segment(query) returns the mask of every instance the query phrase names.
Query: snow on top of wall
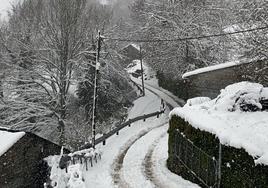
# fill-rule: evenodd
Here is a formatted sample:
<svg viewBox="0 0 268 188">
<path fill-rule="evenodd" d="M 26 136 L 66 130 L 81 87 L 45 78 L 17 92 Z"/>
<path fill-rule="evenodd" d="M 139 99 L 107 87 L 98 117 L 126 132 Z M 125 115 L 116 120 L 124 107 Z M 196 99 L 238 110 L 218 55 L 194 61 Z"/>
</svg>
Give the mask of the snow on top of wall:
<svg viewBox="0 0 268 188">
<path fill-rule="evenodd" d="M 19 140 L 25 135 L 25 132 L 19 132 L 11 133 L 13 132 L 4 131 L 0 130 L 0 156 L 2 155 L 10 148 Z"/>
<path fill-rule="evenodd" d="M 176 108 L 170 113 L 170 117 L 176 115 L 182 118 L 196 128 L 214 134 L 219 138 L 221 144 L 238 148 L 244 148 L 250 155 L 254 157 L 256 164 L 263 164 L 268 165 L 268 111 L 244 112 L 238 108 L 234 108 L 237 102 L 237 99 L 242 99 L 244 102 L 253 104 L 257 103 L 256 98 L 261 99 L 266 92 L 262 85 L 246 82 L 240 82 L 242 83 L 233 84 L 222 90 L 220 95 L 215 99 L 210 101 L 208 100 L 191 106 L 187 105 L 183 107 Z M 244 96 L 246 90 L 249 92 Z M 236 98 L 239 94 L 240 98 Z M 262 91 L 265 91 L 263 95 Z M 256 104 L 257 107 L 260 104 Z M 268 96 L 265 96 L 266 99 Z"/>
<path fill-rule="evenodd" d="M 211 100 L 209 97 L 194 97 L 196 98 L 188 99 L 186 104 L 184 105 L 191 106 L 204 103 L 205 102 L 207 102 Z"/>
<path fill-rule="evenodd" d="M 199 74 L 213 71 L 226 68 L 235 66 L 245 63 L 250 63 L 250 61 L 246 61 L 236 60 L 237 61 L 232 61 L 220 64 L 210 66 L 198 69 L 188 72 L 184 73 L 182 76 L 183 80 L 184 79 L 191 76 Z"/>
</svg>

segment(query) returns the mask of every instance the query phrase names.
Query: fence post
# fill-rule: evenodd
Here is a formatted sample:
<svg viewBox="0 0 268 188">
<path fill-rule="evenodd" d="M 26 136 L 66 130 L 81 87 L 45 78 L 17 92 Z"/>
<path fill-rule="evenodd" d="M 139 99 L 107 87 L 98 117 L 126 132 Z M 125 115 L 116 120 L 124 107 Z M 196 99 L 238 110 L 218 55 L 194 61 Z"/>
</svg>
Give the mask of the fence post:
<svg viewBox="0 0 268 188">
<path fill-rule="evenodd" d="M 90 158 L 91 167 L 93 167 L 92 155 Z"/>
<path fill-rule="evenodd" d="M 103 140 L 103 145 L 106 145 L 106 139 Z M 103 134 L 104 138 L 106 134 Z"/>
<path fill-rule="evenodd" d="M 85 159 L 86 171 L 88 171 L 88 161 L 86 157 Z"/>
<path fill-rule="evenodd" d="M 218 185 L 217 187 L 220 188 L 221 182 L 221 167 L 222 153 L 222 146 L 219 140 L 219 151 L 218 166 L 218 174 L 217 175 L 218 179 L 218 183 L 217 181 Z"/>
</svg>

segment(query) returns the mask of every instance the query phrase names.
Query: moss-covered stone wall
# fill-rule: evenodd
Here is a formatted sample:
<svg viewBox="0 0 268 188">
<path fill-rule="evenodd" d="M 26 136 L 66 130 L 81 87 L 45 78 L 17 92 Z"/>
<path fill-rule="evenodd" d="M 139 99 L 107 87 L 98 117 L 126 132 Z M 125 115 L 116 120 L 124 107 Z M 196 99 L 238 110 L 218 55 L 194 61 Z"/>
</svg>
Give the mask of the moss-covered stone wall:
<svg viewBox="0 0 268 188">
<path fill-rule="evenodd" d="M 244 149 L 239 149 L 232 147 L 226 146 L 222 146 L 221 185 L 222 188 L 232 188 L 255 187 L 268 187 L 268 166 L 260 165 L 255 165 L 254 158 L 247 153 Z M 181 118 L 177 116 L 173 116 L 169 123 L 169 151 L 168 149 L 169 155 L 168 161 L 167 163 L 170 170 L 186 179 L 196 183 L 203 187 L 202 183 L 195 178 L 180 162 L 174 155 L 176 129 L 182 133 L 197 146 L 211 156 L 218 159 L 219 147 L 219 141 L 216 136 L 212 134 L 195 128 Z"/>
</svg>

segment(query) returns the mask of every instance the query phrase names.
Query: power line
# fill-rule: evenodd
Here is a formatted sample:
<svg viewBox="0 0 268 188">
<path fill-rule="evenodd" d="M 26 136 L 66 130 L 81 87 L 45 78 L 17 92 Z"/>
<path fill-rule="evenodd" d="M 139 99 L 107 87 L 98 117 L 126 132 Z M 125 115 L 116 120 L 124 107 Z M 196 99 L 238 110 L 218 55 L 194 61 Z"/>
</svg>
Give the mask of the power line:
<svg viewBox="0 0 268 188">
<path fill-rule="evenodd" d="M 195 36 L 183 38 L 165 39 L 151 39 L 153 40 L 137 39 L 115 38 L 103 37 L 103 39 L 116 41 L 127 42 L 140 42 L 151 43 L 160 42 L 177 41 L 183 41 L 196 40 L 208 38 L 211 38 L 225 36 L 234 35 L 243 33 L 247 33 L 257 31 L 268 29 L 268 26 L 263 26 L 265 27 L 260 27 L 252 29 L 236 31 L 235 32 L 231 32 L 216 34 L 209 35 Z"/>
</svg>

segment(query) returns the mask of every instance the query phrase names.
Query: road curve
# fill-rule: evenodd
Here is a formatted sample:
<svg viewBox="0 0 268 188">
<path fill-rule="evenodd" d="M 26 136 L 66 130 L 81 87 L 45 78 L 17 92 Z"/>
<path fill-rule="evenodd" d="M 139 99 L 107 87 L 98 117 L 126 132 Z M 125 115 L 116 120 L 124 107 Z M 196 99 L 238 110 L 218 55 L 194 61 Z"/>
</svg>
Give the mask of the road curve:
<svg viewBox="0 0 268 188">
<path fill-rule="evenodd" d="M 139 148 L 140 144 L 147 142 L 148 147 L 146 151 L 143 151 L 144 155 L 141 164 L 140 170 L 144 177 L 143 178 L 149 181 L 144 187 L 165 187 L 155 176 L 154 170 L 153 165 L 154 167 L 152 156 L 157 145 L 161 139 L 167 135 L 167 128 L 160 131 L 156 137 L 151 136 L 152 132 L 160 127 L 162 127 L 167 124 L 167 122 L 154 127 L 149 129 L 145 131 L 141 131 L 138 135 L 131 137 L 121 149 L 120 147 L 120 151 L 113 163 L 111 175 L 112 175 L 113 182 L 115 186 L 120 188 L 137 187 L 134 183 L 129 181 L 133 178 L 135 179 L 129 171 L 132 167 L 129 163 L 131 163 L 131 155 Z M 182 101 L 175 100 L 174 97 L 165 92 L 158 89 L 150 85 L 145 84 L 146 92 L 151 92 L 157 96 L 165 101 L 167 105 L 170 110 L 178 106 L 182 105 Z M 141 84 L 137 80 L 133 80 L 138 84 Z M 151 138 L 150 142 L 147 140 Z M 136 181 L 139 179 L 137 177 Z"/>
<path fill-rule="evenodd" d="M 125 157 L 130 148 L 140 139 L 151 131 L 167 124 L 167 122 L 166 122 L 154 127 L 150 128 L 147 130 L 142 131 L 137 135 L 136 135 L 129 139 L 125 145 L 120 149 L 120 152 L 114 161 L 112 167 L 112 176 L 114 185 L 116 185 L 116 187 L 123 188 L 127 188 L 131 186 L 127 183 L 127 182 L 122 175 L 122 169 Z"/>
</svg>

